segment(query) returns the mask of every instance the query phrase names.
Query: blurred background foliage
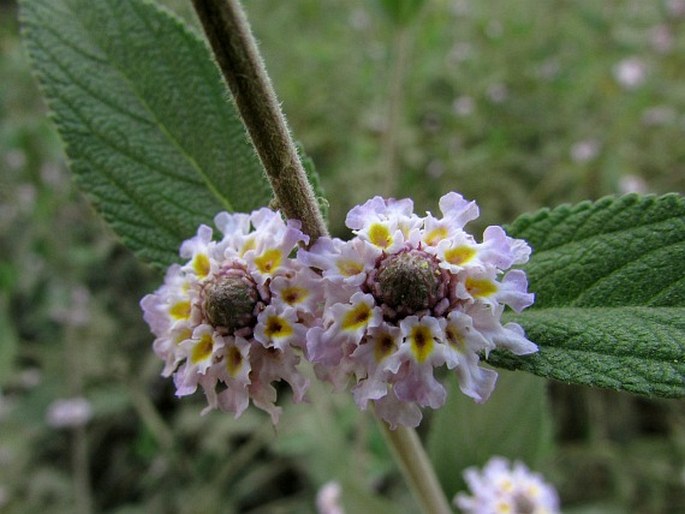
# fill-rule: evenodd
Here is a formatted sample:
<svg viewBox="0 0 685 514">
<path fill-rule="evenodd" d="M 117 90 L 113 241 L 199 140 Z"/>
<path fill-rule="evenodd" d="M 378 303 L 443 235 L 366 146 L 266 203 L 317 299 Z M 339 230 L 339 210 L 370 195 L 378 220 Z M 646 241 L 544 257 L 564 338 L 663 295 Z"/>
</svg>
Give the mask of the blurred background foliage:
<svg viewBox="0 0 685 514">
<path fill-rule="evenodd" d="M 520 213 L 552 205 L 632 191 L 660 193 L 685 190 L 685 0 L 520 0 L 516 2 L 479 2 L 475 0 L 301 0 L 286 2 L 251 0 L 245 4 L 295 136 L 315 162 L 329 199 L 332 232 L 344 237 L 344 212 L 375 194 L 413 197 L 419 211 L 435 209 L 438 196 L 453 189 L 480 202 L 481 225 L 511 221 Z M 1 0 L 0 11 L 0 513 L 313 513 L 317 488 L 331 480 L 341 481 L 347 512 L 416 512 L 371 417 L 359 415 L 347 396 L 314 386 L 309 406 L 285 404 L 284 420 L 275 431 L 262 413 L 251 410 L 238 421 L 217 412 L 200 418 L 203 399 L 175 400 L 171 384 L 159 377 L 161 366 L 150 350 L 152 338 L 141 318 L 137 301 L 162 280 L 123 249 L 72 185 L 60 143 L 49 120 L 19 41 L 15 2 Z M 420 429 L 449 495 L 463 487 L 459 473 L 464 466 L 483 463 L 493 452 L 522 459 L 545 474 L 560 490 L 566 513 L 675 513 L 685 511 L 685 402 L 648 399 L 506 374 L 490 403 L 478 408 L 454 391 L 447 407 L 427 418 Z M 188 1 L 167 0 L 162 2 L 196 26 Z M 85 398 L 70 410 L 56 401 Z"/>
</svg>

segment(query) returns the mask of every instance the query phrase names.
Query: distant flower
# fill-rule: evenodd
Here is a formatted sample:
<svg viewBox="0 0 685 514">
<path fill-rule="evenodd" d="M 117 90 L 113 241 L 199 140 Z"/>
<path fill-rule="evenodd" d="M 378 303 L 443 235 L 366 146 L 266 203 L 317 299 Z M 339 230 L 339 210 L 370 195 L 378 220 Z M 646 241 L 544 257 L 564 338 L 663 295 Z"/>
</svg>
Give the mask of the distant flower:
<svg viewBox="0 0 685 514">
<path fill-rule="evenodd" d="M 553 57 L 541 62 L 536 69 L 536 73 L 542 80 L 549 81 L 556 78 L 560 74 L 561 70 L 561 65 L 558 59 Z"/>
<path fill-rule="evenodd" d="M 454 100 L 452 107 L 455 114 L 461 117 L 466 117 L 472 114 L 475 110 L 475 102 L 473 98 L 469 96 L 463 95 Z"/>
<path fill-rule="evenodd" d="M 666 0 L 666 4 L 667 12 L 672 16 L 676 18 L 680 18 L 685 17 L 685 0 Z"/>
<path fill-rule="evenodd" d="M 491 102 L 498 104 L 504 102 L 508 97 L 509 93 L 506 84 L 500 83 L 494 83 L 487 88 L 487 95 Z"/>
<path fill-rule="evenodd" d="M 318 514 L 344 514 L 345 512 L 341 504 L 342 489 L 339 483 L 335 481 L 330 481 L 323 485 L 318 491 L 316 499 L 316 505 Z"/>
<path fill-rule="evenodd" d="M 445 166 L 443 162 L 439 159 L 432 159 L 426 167 L 426 172 L 427 176 L 433 179 L 438 179 L 444 174 L 445 170 Z"/>
<path fill-rule="evenodd" d="M 646 109 L 643 113 L 641 121 L 645 126 L 660 126 L 675 123 L 677 119 L 677 113 L 675 109 L 668 105 L 659 105 Z"/>
<path fill-rule="evenodd" d="M 655 51 L 659 53 L 667 53 L 673 48 L 674 42 L 674 37 L 672 32 L 668 25 L 664 24 L 660 24 L 651 28 L 648 35 L 650 44 Z"/>
<path fill-rule="evenodd" d="M 90 403 L 86 398 L 79 397 L 64 399 L 58 399 L 51 403 L 47 410 L 46 419 L 47 423 L 54 428 L 70 428 L 84 426 L 92 417 L 92 408 Z"/>
<path fill-rule="evenodd" d="M 364 410 L 373 402 L 377 413 L 393 427 L 398 425 L 417 426 L 422 418 L 420 407 L 438 408 L 445 402 L 446 391 L 433 375 L 433 369 L 444 365 L 456 373 L 462 391 L 479 403 L 488 399 L 494 387 L 496 372 L 479 366 L 480 356 L 496 348 L 506 348 L 517 354 L 537 352 L 537 346 L 525 338 L 522 328 L 514 323 L 501 324 L 500 318 L 506 304 L 518 312 L 533 303 L 533 295 L 528 293 L 525 272 L 507 269 L 528 260 L 530 249 L 524 241 L 508 237 L 500 226 L 488 226 L 480 243 L 463 230 L 464 225 L 479 216 L 478 206 L 456 193 L 448 193 L 439 200 L 442 217 L 416 216 L 410 199 L 395 200 L 376 197 L 352 209 L 347 215 L 346 224 L 356 236 L 347 242 L 333 238 L 320 238 L 310 249 L 298 251 L 298 260 L 321 273 L 326 293 L 326 302 L 321 325 L 308 330 L 306 352 L 319 377 L 342 389 L 352 377 L 354 384 L 352 391 L 357 405 Z"/>
<path fill-rule="evenodd" d="M 644 194 L 648 192 L 648 186 L 644 179 L 636 175 L 625 175 L 620 178 L 618 186 L 619 192 L 622 194 L 633 193 L 637 193 Z"/>
<path fill-rule="evenodd" d="M 13 149 L 4 153 L 3 158 L 7 167 L 7 170 L 19 170 L 25 166 L 27 160 L 26 155 L 24 151 L 20 149 Z"/>
<path fill-rule="evenodd" d="M 272 383 L 284 380 L 292 387 L 295 402 L 302 401 L 309 382 L 297 369 L 307 329 L 318 320 L 320 289 L 319 276 L 290 257 L 291 252 L 309 237 L 301 232 L 299 222 L 283 220 L 278 212 L 265 208 L 247 214 L 219 213 L 214 222 L 223 234 L 221 241 L 213 241 L 211 227 L 201 225 L 196 236 L 182 243 L 180 252 L 185 264 L 171 266 L 161 287 L 141 300 L 144 317 L 156 337 L 152 347 L 165 364 L 163 376 L 173 376 L 178 397 L 193 394 L 200 386 L 207 398 L 208 410 L 217 408 L 240 416 L 251 400 L 255 406 L 268 412 L 274 424 L 278 421 L 281 409 L 275 406 L 277 392 Z"/>
<path fill-rule="evenodd" d="M 37 386 L 42 382 L 43 376 L 40 368 L 36 367 L 28 367 L 30 368 L 23 369 L 19 375 L 19 382 L 23 388 L 27 389 L 31 389 Z"/>
<path fill-rule="evenodd" d="M 570 156 L 573 161 L 577 163 L 583 163 L 588 162 L 596 158 L 599 153 L 600 145 L 598 141 L 593 139 L 588 139 L 586 140 L 578 141 L 571 146 L 570 152 Z"/>
<path fill-rule="evenodd" d="M 91 315 L 90 311 L 91 295 L 89 290 L 84 285 L 76 285 L 69 292 L 69 300 L 63 304 L 57 305 L 51 310 L 51 317 L 61 323 L 75 327 L 84 326 L 88 324 Z"/>
<path fill-rule="evenodd" d="M 350 14 L 349 18 L 349 22 L 352 28 L 356 30 L 361 31 L 368 29 L 371 23 L 371 19 L 368 12 L 360 7 L 353 10 Z"/>
<path fill-rule="evenodd" d="M 626 89 L 634 89 L 642 85 L 646 79 L 647 69 L 645 62 L 640 57 L 630 57 L 618 62 L 613 69 L 614 78 L 619 84 Z"/>
<path fill-rule="evenodd" d="M 457 42 L 452 48 L 448 54 L 449 64 L 457 65 L 472 58 L 474 56 L 475 52 L 472 44 L 468 42 Z"/>
<path fill-rule="evenodd" d="M 454 503 L 465 514 L 559 514 L 560 510 L 558 494 L 552 486 L 545 482 L 541 475 L 532 472 L 522 463 L 516 462 L 512 465 L 507 459 L 500 457 L 493 457 L 480 472 L 477 468 L 469 468 L 465 470 L 464 475 L 471 494 L 460 493 L 454 498 Z"/>
<path fill-rule="evenodd" d="M 461 17 L 469 15 L 471 10 L 470 6 L 467 0 L 453 0 L 451 7 L 451 11 L 455 17 Z"/>
</svg>

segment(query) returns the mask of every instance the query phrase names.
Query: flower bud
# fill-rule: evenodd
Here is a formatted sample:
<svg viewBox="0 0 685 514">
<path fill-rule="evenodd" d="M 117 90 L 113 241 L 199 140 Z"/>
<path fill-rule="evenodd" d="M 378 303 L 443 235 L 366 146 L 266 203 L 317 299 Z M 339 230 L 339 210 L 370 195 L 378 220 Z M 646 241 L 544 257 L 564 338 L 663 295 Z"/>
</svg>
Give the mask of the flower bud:
<svg viewBox="0 0 685 514">
<path fill-rule="evenodd" d="M 255 310 L 259 297 L 255 284 L 246 274 L 241 273 L 221 276 L 206 286 L 204 290 L 204 298 L 203 309 L 208 322 L 215 327 L 223 327 L 230 333 L 244 327 L 250 326 L 256 322 Z"/>
<path fill-rule="evenodd" d="M 433 257 L 421 251 L 414 250 L 388 256 L 381 262 L 376 275 L 377 286 L 375 291 L 379 300 L 391 308 L 399 315 L 410 315 L 433 307 L 440 298 L 441 273 L 438 265 Z"/>
</svg>

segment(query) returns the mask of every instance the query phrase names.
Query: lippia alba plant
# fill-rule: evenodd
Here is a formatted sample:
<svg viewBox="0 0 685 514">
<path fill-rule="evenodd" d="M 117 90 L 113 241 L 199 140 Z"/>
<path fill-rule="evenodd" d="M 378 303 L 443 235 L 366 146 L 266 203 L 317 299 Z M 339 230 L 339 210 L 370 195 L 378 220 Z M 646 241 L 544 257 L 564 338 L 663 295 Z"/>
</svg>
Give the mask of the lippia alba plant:
<svg viewBox="0 0 685 514">
<path fill-rule="evenodd" d="M 163 374 L 173 378 L 179 397 L 202 389 L 209 409 L 220 409 L 238 416 L 251 404 L 268 412 L 276 424 L 282 409 L 280 382 L 289 384 L 294 401 L 305 400 L 310 378 L 303 369 L 309 366 L 317 378 L 349 390 L 360 409 L 374 408 L 425 512 L 450 512 L 411 428 L 420 423 L 423 408 L 441 409 L 447 395 L 436 368 L 455 372 L 460 391 L 477 402 L 486 402 L 496 386 L 496 367 L 521 370 L 546 378 L 667 398 L 685 397 L 685 199 L 676 193 L 660 197 L 632 195 L 556 207 L 521 216 L 505 227 L 490 226 L 477 238 L 464 228 L 479 215 L 477 205 L 455 192 L 444 192 L 435 214 L 416 215 L 411 199 L 373 198 L 349 211 L 345 222 L 354 234 L 347 240 L 329 237 L 319 206 L 326 203 L 311 166 L 303 167 L 238 1 L 193 0 L 208 41 L 169 12 L 147 0 L 21 0 L 23 39 L 66 150 L 75 180 L 125 244 L 142 260 L 167 272 L 161 286 L 141 301 Z M 478 491 L 459 502 L 475 513 Z M 479 487 L 490 468 L 482 476 L 472 473 L 470 481 Z"/>
</svg>

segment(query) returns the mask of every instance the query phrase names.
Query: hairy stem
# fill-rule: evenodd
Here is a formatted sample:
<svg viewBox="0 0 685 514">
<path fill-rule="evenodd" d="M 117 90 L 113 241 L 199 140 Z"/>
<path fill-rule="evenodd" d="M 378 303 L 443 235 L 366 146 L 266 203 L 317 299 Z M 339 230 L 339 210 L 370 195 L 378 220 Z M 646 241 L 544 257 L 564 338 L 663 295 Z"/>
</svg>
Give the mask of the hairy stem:
<svg viewBox="0 0 685 514">
<path fill-rule="evenodd" d="M 392 450 L 401 470 L 424 514 L 452 514 L 452 511 L 439 483 L 436 474 L 414 429 L 400 426 L 395 430 L 391 430 L 385 422 L 379 420 L 385 438 Z"/>
<path fill-rule="evenodd" d="M 239 111 L 268 177 L 280 208 L 288 218 L 301 220 L 304 232 L 314 240 L 328 233 L 312 188 L 308 180 L 286 122 L 243 9 L 238 0 L 193 0 L 194 7 L 203 26 L 219 66 L 232 93 Z"/>
<path fill-rule="evenodd" d="M 313 240 L 328 233 L 311 186 L 308 181 L 278 102 L 243 9 L 237 0 L 193 0 L 193 4 L 210 42 L 214 54 L 234 97 L 236 104 L 266 171 L 279 204 L 287 217 L 302 220 L 303 229 Z M 425 514 L 451 514 L 450 509 L 428 459 L 414 430 L 402 426 L 393 432 L 381 421 L 386 437 L 403 472 Z"/>
</svg>

